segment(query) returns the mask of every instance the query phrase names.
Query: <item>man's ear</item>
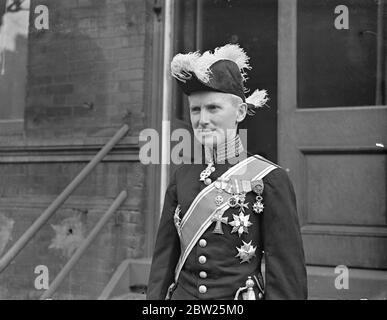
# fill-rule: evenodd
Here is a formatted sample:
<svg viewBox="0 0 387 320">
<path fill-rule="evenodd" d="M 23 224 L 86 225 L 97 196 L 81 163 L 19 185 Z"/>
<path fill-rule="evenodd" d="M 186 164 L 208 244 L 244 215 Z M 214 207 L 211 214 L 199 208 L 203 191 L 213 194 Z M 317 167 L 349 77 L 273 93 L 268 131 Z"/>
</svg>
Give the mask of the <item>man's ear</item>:
<svg viewBox="0 0 387 320">
<path fill-rule="evenodd" d="M 242 103 L 238 105 L 237 110 L 237 121 L 238 123 L 242 122 L 245 118 L 247 114 L 247 105 L 246 103 Z"/>
</svg>

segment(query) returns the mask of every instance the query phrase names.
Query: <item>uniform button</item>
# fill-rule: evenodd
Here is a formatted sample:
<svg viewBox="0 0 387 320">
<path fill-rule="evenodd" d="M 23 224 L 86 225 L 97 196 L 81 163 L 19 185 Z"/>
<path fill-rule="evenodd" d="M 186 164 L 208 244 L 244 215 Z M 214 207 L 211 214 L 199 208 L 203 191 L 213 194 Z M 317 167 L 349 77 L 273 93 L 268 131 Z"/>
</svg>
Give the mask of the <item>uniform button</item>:
<svg viewBox="0 0 387 320">
<path fill-rule="evenodd" d="M 203 248 L 206 247 L 207 243 L 208 242 L 204 239 L 201 239 L 199 242 L 199 246 Z"/>
<path fill-rule="evenodd" d="M 206 263 L 207 260 L 206 257 L 202 255 L 203 256 L 198 257 L 200 258 L 198 259 L 200 264 L 202 264 Z"/>
<path fill-rule="evenodd" d="M 204 279 L 207 278 L 207 273 L 205 271 L 201 271 L 199 274 L 200 278 Z"/>
<path fill-rule="evenodd" d="M 199 292 L 203 294 L 207 292 L 207 287 L 204 285 L 200 285 L 199 288 Z"/>
</svg>

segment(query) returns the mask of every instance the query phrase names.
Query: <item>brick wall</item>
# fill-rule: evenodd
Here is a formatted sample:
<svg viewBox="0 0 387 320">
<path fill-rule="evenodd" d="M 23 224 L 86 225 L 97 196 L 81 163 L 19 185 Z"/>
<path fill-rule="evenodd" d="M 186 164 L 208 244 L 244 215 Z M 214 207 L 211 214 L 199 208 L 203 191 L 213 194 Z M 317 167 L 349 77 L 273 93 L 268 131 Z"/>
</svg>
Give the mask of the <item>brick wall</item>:
<svg viewBox="0 0 387 320">
<path fill-rule="evenodd" d="M 98 149 L 126 122 L 130 127 L 129 136 L 120 144 L 134 147 L 133 139 L 144 126 L 144 108 L 145 43 L 146 31 L 146 0 L 31 0 L 31 10 L 28 46 L 28 70 L 24 133 L 18 138 L 0 138 L 0 219 L 7 222 L 9 227 L 0 231 L 0 250 L 5 243 L 4 253 L 22 234 L 87 163 L 82 159 L 92 157 L 86 148 Z M 132 154 L 123 153 L 101 163 L 23 250 L 10 267 L 0 275 L 0 299 L 35 299 L 43 293 L 34 288 L 34 268 L 38 265 L 47 265 L 51 282 L 69 258 L 64 250 L 54 245 L 60 230 L 69 229 L 66 223 L 71 220 L 79 221 L 83 233 L 75 235 L 71 231 L 64 234 L 69 242 L 74 236 L 85 237 L 122 189 L 128 190 L 128 198 L 120 208 L 117 214 L 104 228 L 59 289 L 56 298 L 75 298 L 96 299 L 120 262 L 126 258 L 138 258 L 144 256 L 145 230 L 145 221 L 143 209 L 145 169 Z M 34 27 L 34 6 L 44 3 L 49 9 L 49 30 L 37 31 Z"/>
<path fill-rule="evenodd" d="M 49 30 L 36 30 L 34 26 L 35 15 L 31 15 L 29 40 L 28 87 L 26 113 L 26 126 L 28 135 L 42 136 L 54 134 L 59 137 L 68 136 L 101 136 L 106 135 L 106 128 L 110 128 L 125 122 L 130 124 L 134 133 L 142 126 L 143 113 L 142 109 L 143 103 L 145 35 L 145 1 L 135 0 L 98 0 L 88 1 L 32 0 L 31 8 L 38 4 L 45 4 L 49 9 L 50 25 Z"/>
</svg>

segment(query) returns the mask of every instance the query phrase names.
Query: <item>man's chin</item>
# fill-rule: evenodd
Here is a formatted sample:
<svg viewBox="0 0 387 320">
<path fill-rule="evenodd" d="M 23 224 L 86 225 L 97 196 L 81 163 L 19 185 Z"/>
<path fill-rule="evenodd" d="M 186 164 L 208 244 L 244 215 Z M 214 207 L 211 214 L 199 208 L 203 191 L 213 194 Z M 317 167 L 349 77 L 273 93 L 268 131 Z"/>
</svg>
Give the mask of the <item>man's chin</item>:
<svg viewBox="0 0 387 320">
<path fill-rule="evenodd" d="M 217 136 L 212 134 L 206 134 L 202 135 L 196 136 L 196 138 L 202 145 L 213 148 L 222 143 L 223 139 L 221 139 Z"/>
</svg>

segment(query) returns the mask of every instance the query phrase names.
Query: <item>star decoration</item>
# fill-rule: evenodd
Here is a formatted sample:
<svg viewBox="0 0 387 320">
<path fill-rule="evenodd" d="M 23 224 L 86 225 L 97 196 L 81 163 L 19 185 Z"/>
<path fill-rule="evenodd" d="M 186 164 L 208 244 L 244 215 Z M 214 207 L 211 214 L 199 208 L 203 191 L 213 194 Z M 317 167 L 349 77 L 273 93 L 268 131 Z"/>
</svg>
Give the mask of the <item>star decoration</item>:
<svg viewBox="0 0 387 320">
<path fill-rule="evenodd" d="M 229 223 L 233 228 L 231 232 L 232 233 L 238 232 L 239 237 L 244 233 L 242 232 L 248 233 L 248 227 L 252 225 L 252 224 L 249 220 L 250 215 L 246 215 L 246 217 L 242 211 L 239 214 L 239 216 L 234 214 L 233 215 L 233 219 L 235 220 Z"/>
<path fill-rule="evenodd" d="M 255 247 L 251 245 L 252 241 L 251 241 L 248 243 L 247 243 L 243 241 L 242 240 L 243 244 L 239 249 L 237 246 L 238 254 L 234 257 L 239 257 L 241 260 L 240 264 L 241 263 L 246 262 L 250 263 L 250 260 L 255 256 L 256 246 Z"/>
<path fill-rule="evenodd" d="M 254 212 L 259 213 L 263 212 L 264 206 L 261 202 L 255 202 L 253 206 L 253 210 Z"/>
</svg>

